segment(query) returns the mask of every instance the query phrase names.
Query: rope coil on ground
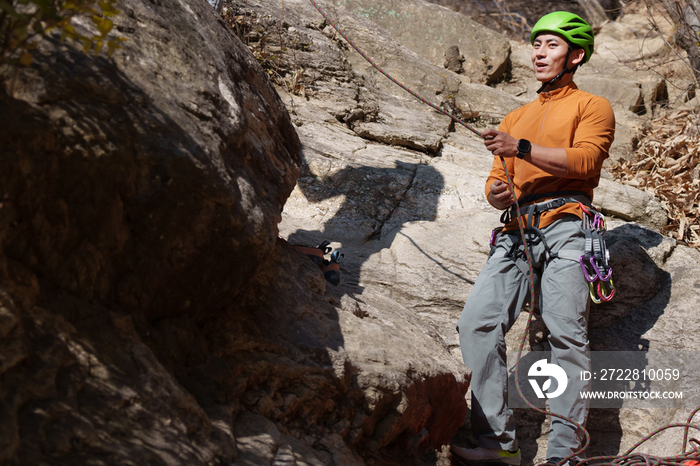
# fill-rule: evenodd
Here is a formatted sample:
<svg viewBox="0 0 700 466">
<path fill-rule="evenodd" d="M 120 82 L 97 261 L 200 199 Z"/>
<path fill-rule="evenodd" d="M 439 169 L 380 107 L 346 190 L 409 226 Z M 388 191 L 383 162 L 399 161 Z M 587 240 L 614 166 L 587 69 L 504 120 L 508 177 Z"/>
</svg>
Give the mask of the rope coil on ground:
<svg viewBox="0 0 700 466">
<path fill-rule="evenodd" d="M 685 466 L 682 462 L 688 460 L 700 461 L 700 441 L 694 438 L 689 439 L 694 448 L 687 453 L 689 429 L 693 428 L 700 431 L 700 424 L 690 424 L 696 413 L 700 411 L 700 406 L 690 414 L 687 422 L 670 424 L 660 428 L 651 433 L 638 442 L 623 455 L 615 456 L 598 456 L 580 460 L 580 465 L 600 465 L 649 466 L 656 465 Z M 529 331 L 535 308 L 535 286 L 533 262 L 526 238 L 524 221 L 522 216 L 518 213 L 518 225 L 528 265 L 528 277 L 530 292 L 530 307 L 527 321 L 519 347 L 517 360 L 514 366 L 514 373 L 517 391 L 522 400 L 532 409 L 543 414 L 559 418 L 576 426 L 585 435 L 585 442 L 576 452 L 563 460 L 560 464 L 565 464 L 569 460 L 584 452 L 590 445 L 590 434 L 582 425 L 564 416 L 534 406 L 526 399 L 520 388 L 518 373 L 522 353 Z M 446 115 L 478 136 L 482 137 L 481 133 L 462 120 L 441 107 L 437 106 L 403 84 L 382 69 L 356 45 L 322 9 L 315 0 L 308 0 L 342 38 L 370 64 L 383 75 L 399 87 L 430 107 Z M 665 457 L 633 453 L 638 447 L 659 433 L 674 427 L 683 427 L 684 431 L 682 451 L 681 455 Z M 521 211 L 516 196 L 513 182 L 503 157 L 499 155 L 507 179 L 510 192 L 516 206 L 517 212 Z"/>
</svg>

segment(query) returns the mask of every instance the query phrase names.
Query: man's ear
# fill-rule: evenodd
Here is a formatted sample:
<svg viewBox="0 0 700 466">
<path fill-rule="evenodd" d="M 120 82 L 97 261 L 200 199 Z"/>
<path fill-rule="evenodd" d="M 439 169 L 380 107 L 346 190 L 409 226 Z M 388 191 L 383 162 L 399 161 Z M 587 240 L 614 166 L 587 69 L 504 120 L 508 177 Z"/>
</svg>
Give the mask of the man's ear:
<svg viewBox="0 0 700 466">
<path fill-rule="evenodd" d="M 583 49 L 579 48 L 572 51 L 570 59 L 572 64 L 575 65 L 581 64 L 585 58 L 585 52 Z"/>
</svg>

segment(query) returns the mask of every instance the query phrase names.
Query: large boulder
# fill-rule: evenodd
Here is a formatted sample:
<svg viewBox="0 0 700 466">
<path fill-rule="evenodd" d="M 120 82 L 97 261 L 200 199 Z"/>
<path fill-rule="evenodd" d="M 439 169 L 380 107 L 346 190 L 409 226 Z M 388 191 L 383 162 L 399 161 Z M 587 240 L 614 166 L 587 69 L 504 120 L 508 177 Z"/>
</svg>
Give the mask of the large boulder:
<svg viewBox="0 0 700 466">
<path fill-rule="evenodd" d="M 298 139 L 284 106 L 252 55 L 225 27 L 206 3 L 155 5 L 135 1 L 124 3 L 116 19 L 115 36 L 127 40 L 113 59 L 89 56 L 53 39 L 41 42 L 31 67 L 22 69 L 2 86 L 0 182 L 4 190 L 2 243 L 5 255 L 32 273 L 46 277 L 53 285 L 85 299 L 113 301 L 128 311 L 143 312 L 149 319 L 182 314 L 208 314 L 242 289 L 275 244 L 280 211 L 295 182 L 300 163 Z M 280 180 L 269 187 L 268 179 Z"/>
<path fill-rule="evenodd" d="M 605 178 L 601 178 L 600 183 L 595 191 L 593 205 L 606 215 L 629 221 L 636 221 L 647 226 L 658 230 L 666 225 L 668 220 L 668 214 L 657 199 L 648 193 L 628 185 L 622 185 Z"/>
<path fill-rule="evenodd" d="M 236 443 L 231 433 L 232 415 L 210 416 L 173 375 L 173 366 L 154 356 L 161 351 L 159 340 L 149 340 L 153 321 L 186 316 L 199 324 L 219 315 L 221 308 L 240 294 L 276 245 L 279 214 L 300 170 L 299 141 L 280 98 L 254 58 L 206 2 L 124 0 L 119 3 L 113 35 L 127 40 L 113 58 L 83 54 L 80 47 L 51 36 L 40 42 L 30 67 L 0 70 L 0 187 L 0 296 L 0 462 L 4 464 L 228 464 L 236 460 Z M 197 324 L 188 324 L 175 346 L 197 339 Z"/>
<path fill-rule="evenodd" d="M 126 0 L 114 24 L 118 36 L 129 40 L 113 59 L 87 56 L 71 45 L 53 39 L 41 43 L 31 67 L 20 71 L 0 89 L 3 196 L 0 207 L 0 286 L 3 298 L 0 332 L 4 350 L 0 359 L 2 413 L 2 460 L 10 464 L 93 461 L 100 456 L 110 463 L 255 464 L 267 457 L 317 464 L 363 464 L 362 456 L 389 455 L 410 459 L 447 443 L 465 416 L 468 370 L 453 360 L 438 334 L 401 306 L 371 291 L 358 299 L 327 293 L 321 270 L 277 235 L 282 207 L 301 169 L 300 142 L 289 115 L 263 69 L 205 2 L 151 4 Z M 366 149 L 359 157 L 376 158 L 378 143 L 369 144 L 357 135 L 434 152 L 450 127 L 449 119 L 426 112 L 424 121 L 414 121 L 409 111 L 418 107 L 381 91 L 373 91 L 377 122 L 404 114 L 406 129 L 386 136 L 362 116 L 353 93 L 336 99 L 344 108 L 326 104 L 322 119 L 294 117 L 300 128 L 332 127 L 350 143 L 340 150 Z M 421 158 L 398 166 L 396 181 L 408 189 Z M 434 121 L 422 143 L 411 134 L 427 121 Z M 321 30 L 316 31 L 325 46 L 341 51 Z M 341 78 L 352 69 L 341 59 L 336 77 Z M 373 232 L 389 215 L 379 207 Z M 273 439 L 257 452 L 255 438 Z M 308 145 L 326 153 L 326 147 L 312 142 Z"/>
</svg>

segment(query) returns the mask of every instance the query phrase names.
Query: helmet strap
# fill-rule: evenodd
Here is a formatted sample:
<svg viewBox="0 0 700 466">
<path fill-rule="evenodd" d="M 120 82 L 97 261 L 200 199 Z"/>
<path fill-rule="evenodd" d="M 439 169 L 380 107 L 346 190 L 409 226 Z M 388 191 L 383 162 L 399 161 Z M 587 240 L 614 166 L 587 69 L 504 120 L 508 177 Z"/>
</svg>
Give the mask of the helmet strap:
<svg viewBox="0 0 700 466">
<path fill-rule="evenodd" d="M 569 44 L 565 60 L 564 69 L 556 76 L 552 79 L 542 85 L 537 91 L 538 94 L 544 91 L 545 88 L 552 85 L 561 79 L 565 74 L 570 73 L 574 73 L 579 65 L 577 64 L 570 69 L 567 67 L 569 58 L 571 53 L 573 49 Z"/>
</svg>

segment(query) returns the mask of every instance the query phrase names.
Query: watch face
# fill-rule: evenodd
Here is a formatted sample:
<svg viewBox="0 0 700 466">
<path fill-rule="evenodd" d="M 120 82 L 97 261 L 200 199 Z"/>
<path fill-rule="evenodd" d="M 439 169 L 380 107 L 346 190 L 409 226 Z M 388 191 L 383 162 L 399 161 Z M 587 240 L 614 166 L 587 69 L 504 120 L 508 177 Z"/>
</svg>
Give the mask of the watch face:
<svg viewBox="0 0 700 466">
<path fill-rule="evenodd" d="M 517 157 L 521 159 L 523 159 L 528 152 L 530 151 L 531 147 L 531 146 L 530 142 L 524 139 L 520 139 L 518 142 L 517 147 L 518 152 Z"/>
</svg>

